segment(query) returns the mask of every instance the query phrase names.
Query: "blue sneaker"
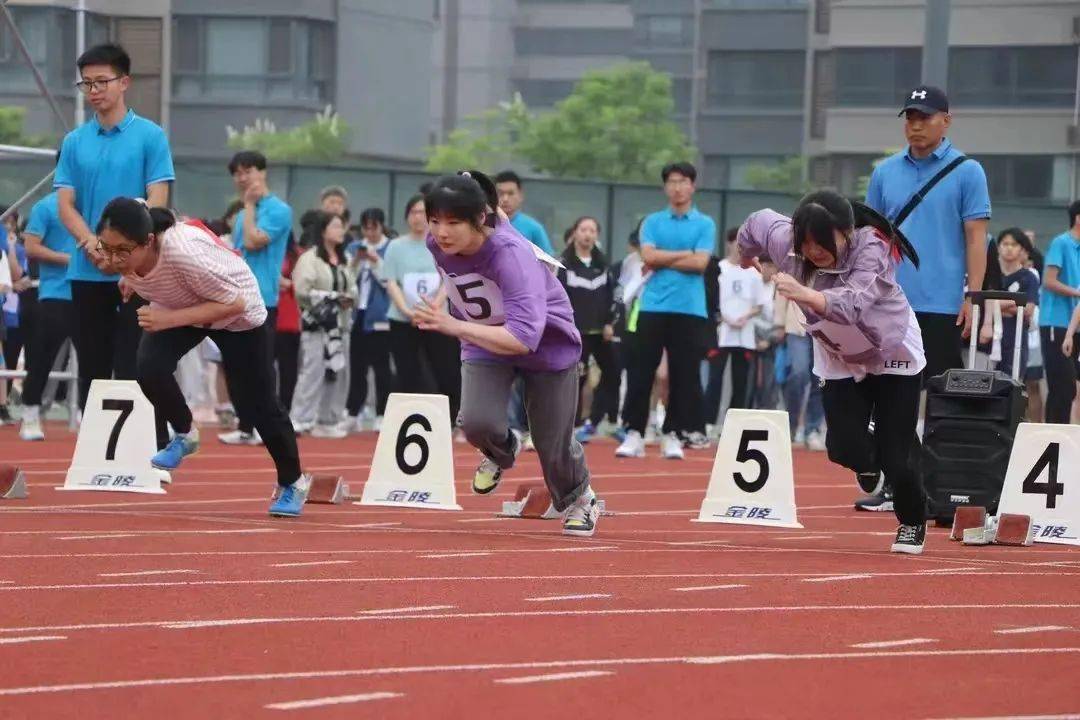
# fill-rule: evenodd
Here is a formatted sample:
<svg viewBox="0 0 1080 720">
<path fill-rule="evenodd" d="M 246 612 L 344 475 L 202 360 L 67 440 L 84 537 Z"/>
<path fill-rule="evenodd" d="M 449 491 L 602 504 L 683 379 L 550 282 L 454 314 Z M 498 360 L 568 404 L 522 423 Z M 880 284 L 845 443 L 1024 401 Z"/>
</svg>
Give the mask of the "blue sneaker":
<svg viewBox="0 0 1080 720">
<path fill-rule="evenodd" d="M 586 420 L 582 426 L 575 432 L 575 439 L 582 444 L 587 444 L 596 433 L 596 429 L 591 421 Z"/>
<path fill-rule="evenodd" d="M 625 441 L 627 434 L 626 429 L 621 426 L 617 426 L 611 433 L 611 437 L 621 444 Z"/>
<path fill-rule="evenodd" d="M 310 476 L 303 475 L 292 485 L 280 488 L 280 492 L 269 508 L 269 515 L 279 517 L 296 517 L 301 514 L 310 486 Z"/>
<path fill-rule="evenodd" d="M 151 463 L 154 468 L 170 471 L 177 469 L 184 458 L 194 454 L 198 451 L 200 444 L 198 430 L 193 428 L 187 435 L 176 434 L 167 446 L 152 457 Z"/>
</svg>

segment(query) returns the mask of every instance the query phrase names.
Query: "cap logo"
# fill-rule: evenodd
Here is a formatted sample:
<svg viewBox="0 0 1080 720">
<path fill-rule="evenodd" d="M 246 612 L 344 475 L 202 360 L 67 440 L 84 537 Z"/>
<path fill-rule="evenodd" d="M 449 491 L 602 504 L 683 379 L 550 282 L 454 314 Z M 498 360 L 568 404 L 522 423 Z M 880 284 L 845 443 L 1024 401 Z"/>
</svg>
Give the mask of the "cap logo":
<svg viewBox="0 0 1080 720">
<path fill-rule="evenodd" d="M 913 91 L 910 99 L 916 99 L 925 100 L 927 96 L 927 90 L 923 90 L 921 91 Z"/>
</svg>

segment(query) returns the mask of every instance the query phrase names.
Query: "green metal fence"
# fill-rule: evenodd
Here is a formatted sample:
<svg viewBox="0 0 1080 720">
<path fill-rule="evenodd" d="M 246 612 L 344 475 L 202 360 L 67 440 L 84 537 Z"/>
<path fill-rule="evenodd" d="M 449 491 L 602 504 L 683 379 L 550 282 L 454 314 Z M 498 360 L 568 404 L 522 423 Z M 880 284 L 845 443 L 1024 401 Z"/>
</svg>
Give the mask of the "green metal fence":
<svg viewBox="0 0 1080 720">
<path fill-rule="evenodd" d="M 655 186 L 567 180 L 533 179 L 525 182 L 525 211 L 537 218 L 547 229 L 557 250 L 562 248 L 562 232 L 583 214 L 599 219 L 602 241 L 616 259 L 624 255 L 628 235 L 641 217 L 666 205 L 659 181 Z M 341 185 L 350 193 L 350 206 L 357 215 L 364 207 L 386 208 L 390 226 L 404 228 L 404 205 L 424 182 L 434 179 L 433 175 L 400 171 L 295 165 L 272 166 L 269 179 L 271 188 L 293 206 L 298 218 L 302 211 L 317 204 L 319 190 L 329 185 Z M 186 214 L 210 218 L 219 216 L 236 193 L 223 162 L 177 160 L 173 204 Z M 700 189 L 696 201 L 699 209 L 715 218 L 720 231 L 739 224 L 750 213 L 765 206 L 789 213 L 797 198 L 783 194 L 752 191 Z M 1015 226 L 1035 230 L 1039 245 L 1044 247 L 1051 238 L 1064 230 L 1067 220 L 1064 206 L 994 202 L 993 231 Z M 49 160 L 5 159 L 0 167 L 0 204 L 13 202 L 53 167 Z"/>
</svg>

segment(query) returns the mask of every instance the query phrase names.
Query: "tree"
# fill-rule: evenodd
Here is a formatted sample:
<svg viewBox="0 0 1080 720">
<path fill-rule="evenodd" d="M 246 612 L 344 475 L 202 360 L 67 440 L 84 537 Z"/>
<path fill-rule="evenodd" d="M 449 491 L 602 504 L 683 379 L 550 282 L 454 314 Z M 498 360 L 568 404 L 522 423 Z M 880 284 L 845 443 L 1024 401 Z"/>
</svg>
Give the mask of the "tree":
<svg viewBox="0 0 1080 720">
<path fill-rule="evenodd" d="M 870 173 L 859 177 L 856 190 L 858 197 L 865 198 L 868 188 L 870 177 Z M 875 169 L 884 161 L 899 151 L 897 148 L 890 150 L 886 150 L 884 155 L 873 161 L 871 173 Z"/>
<path fill-rule="evenodd" d="M 255 124 L 238 131 L 230 126 L 226 127 L 228 146 L 237 149 L 259 150 L 271 161 L 288 162 L 330 163 L 340 161 L 348 149 L 349 125 L 329 106 L 322 112 L 317 114 L 313 120 L 290 130 L 279 131 L 270 120 L 256 119 Z"/>
<path fill-rule="evenodd" d="M 475 115 L 467 116 L 464 126 L 452 130 L 445 143 L 429 147 L 427 153 L 426 172 L 447 173 L 466 168 L 489 169 L 508 167 L 517 164 L 515 148 L 520 138 L 528 132 L 532 119 L 527 107 L 519 94 L 515 93 L 514 99 Z"/>
<path fill-rule="evenodd" d="M 812 185 L 806 178 L 806 157 L 792 156 L 775 165 L 754 165 L 747 168 L 745 175 L 747 184 L 754 190 L 777 192 L 795 195 L 802 195 L 812 189 Z"/>
<path fill-rule="evenodd" d="M 656 182 L 665 163 L 693 159 L 696 154 L 683 131 L 673 121 L 674 106 L 671 78 L 644 62 L 622 64 L 603 70 L 589 72 L 576 84 L 570 96 L 556 104 L 554 110 L 537 118 L 517 144 L 517 151 L 538 171 L 561 177 L 600 179 L 609 181 Z"/>
<path fill-rule="evenodd" d="M 24 135 L 24 126 L 26 111 L 24 107 L 0 107 L 0 144 L 14 145 L 28 147 L 45 147 L 53 144 L 53 139 L 43 135 Z"/>
</svg>

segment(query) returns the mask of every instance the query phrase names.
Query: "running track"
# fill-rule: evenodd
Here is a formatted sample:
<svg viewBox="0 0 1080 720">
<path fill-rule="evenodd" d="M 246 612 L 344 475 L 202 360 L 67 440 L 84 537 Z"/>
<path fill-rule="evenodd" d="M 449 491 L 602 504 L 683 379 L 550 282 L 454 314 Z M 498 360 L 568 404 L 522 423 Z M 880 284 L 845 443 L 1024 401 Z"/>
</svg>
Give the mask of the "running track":
<svg viewBox="0 0 1080 720">
<path fill-rule="evenodd" d="M 15 427 L 0 428 L 0 458 L 28 470 L 31 499 L 0 502 L 0 712 L 2 718 L 290 718 L 590 718 L 809 718 L 1066 716 L 1080 712 L 1080 552 L 1058 546 L 971 548 L 948 542 L 945 530 L 932 530 L 926 553 L 919 558 L 889 555 L 894 519 L 848 509 L 855 490 L 848 474 L 828 465 L 821 455 L 796 454 L 796 492 L 805 531 L 693 524 L 707 481 L 712 454 L 694 451 L 681 463 L 651 459 L 615 461 L 609 440 L 589 447 L 595 487 L 617 516 L 603 518 L 593 540 L 563 538 L 557 521 L 497 520 L 493 514 L 520 481 L 540 477 L 535 455 L 526 456 L 493 498 L 472 497 L 467 488 L 477 457 L 468 446 L 455 445 L 460 513 L 310 505 L 300 520 L 275 520 L 265 515 L 274 472 L 261 448 L 227 448 L 212 441 L 175 476 L 168 496 L 57 492 L 75 442 L 61 427 L 52 425 L 46 444 L 18 443 Z M 302 440 L 307 468 L 345 474 L 359 494 L 375 443 L 370 434 L 341 441 Z"/>
</svg>

